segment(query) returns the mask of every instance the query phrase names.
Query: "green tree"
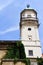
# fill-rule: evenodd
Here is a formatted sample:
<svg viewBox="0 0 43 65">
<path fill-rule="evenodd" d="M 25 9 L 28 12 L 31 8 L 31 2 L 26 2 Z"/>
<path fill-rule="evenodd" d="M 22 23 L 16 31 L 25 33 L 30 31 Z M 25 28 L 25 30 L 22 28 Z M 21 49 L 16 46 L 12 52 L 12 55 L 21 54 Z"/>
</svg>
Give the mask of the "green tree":
<svg viewBox="0 0 43 65">
<path fill-rule="evenodd" d="M 13 59 L 17 61 L 17 59 L 22 59 L 22 62 L 26 63 L 26 65 L 30 65 L 30 60 L 28 59 L 26 59 L 25 51 L 24 46 L 21 42 L 22 41 L 17 41 L 16 44 L 15 42 L 13 46 L 8 46 L 7 48 L 7 52 L 5 56 L 2 58 L 7 59 Z"/>
<path fill-rule="evenodd" d="M 19 44 L 19 51 L 20 59 L 22 59 L 26 58 L 24 46 L 21 42 L 21 44 Z"/>
</svg>

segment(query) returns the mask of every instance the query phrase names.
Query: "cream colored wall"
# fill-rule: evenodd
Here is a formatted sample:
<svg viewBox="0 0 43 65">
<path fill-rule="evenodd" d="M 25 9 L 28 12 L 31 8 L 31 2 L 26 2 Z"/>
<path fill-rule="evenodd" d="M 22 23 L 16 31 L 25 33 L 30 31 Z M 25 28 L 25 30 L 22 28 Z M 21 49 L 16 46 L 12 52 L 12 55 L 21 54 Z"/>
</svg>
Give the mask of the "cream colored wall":
<svg viewBox="0 0 43 65">
<path fill-rule="evenodd" d="M 38 41 L 31 41 L 25 40 L 21 42 L 25 45 L 23 46 L 40 46 L 40 42 Z"/>
<path fill-rule="evenodd" d="M 7 51 L 8 50 L 0 50 L 0 59 L 3 58 Z"/>
<path fill-rule="evenodd" d="M 41 52 L 41 48 L 39 47 L 25 47 L 26 57 L 29 58 L 35 58 L 39 57 L 39 59 L 42 55 Z M 33 56 L 29 56 L 29 50 L 33 50 Z"/>
<path fill-rule="evenodd" d="M 42 52 L 41 52 L 40 39 L 39 38 L 38 26 L 32 23 L 33 21 L 31 21 L 31 23 L 29 23 L 29 21 L 27 22 L 27 21 L 24 21 L 24 23 L 22 24 L 22 27 L 21 27 L 21 40 L 22 40 L 22 42 L 24 44 L 24 47 L 25 47 L 25 53 L 26 53 L 26 57 L 37 58 L 37 55 L 38 57 L 41 57 L 42 54 Z M 30 56 L 28 55 L 28 50 L 33 50 L 34 53 L 33 53 L 33 56 Z M 30 41 L 28 36 L 31 36 L 32 38 Z M 31 28 L 31 31 L 28 30 L 28 28 Z M 36 22 L 35 20 L 34 22 Z M 26 22 L 26 23 L 25 23 Z M 27 24 L 28 24 L 28 25 Z M 29 24 L 30 24 L 30 25 Z"/>
<path fill-rule="evenodd" d="M 22 62 L 18 62 L 14 65 L 26 65 L 26 64 Z"/>
<path fill-rule="evenodd" d="M 32 36 L 32 39 L 33 41 L 38 40 L 39 42 L 39 37 L 38 28 L 34 26 L 27 26 L 23 25 L 21 29 L 21 40 L 29 40 L 28 36 L 30 36 L 28 35 Z M 28 30 L 28 28 L 31 28 L 31 31 Z"/>
<path fill-rule="evenodd" d="M 2 65 L 14 65 L 14 63 L 12 62 L 3 62 Z"/>
<path fill-rule="evenodd" d="M 26 64 L 22 62 L 18 62 L 14 63 L 15 62 L 11 62 L 7 61 L 9 62 L 5 61 L 7 62 L 2 62 L 2 65 L 26 65 Z"/>
</svg>

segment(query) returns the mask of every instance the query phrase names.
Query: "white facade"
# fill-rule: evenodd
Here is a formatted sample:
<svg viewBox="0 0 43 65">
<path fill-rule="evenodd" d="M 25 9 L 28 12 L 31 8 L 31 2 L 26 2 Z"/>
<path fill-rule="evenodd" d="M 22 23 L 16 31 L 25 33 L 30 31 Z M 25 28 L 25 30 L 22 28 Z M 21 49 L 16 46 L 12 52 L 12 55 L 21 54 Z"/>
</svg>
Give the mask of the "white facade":
<svg viewBox="0 0 43 65">
<path fill-rule="evenodd" d="M 39 22 L 38 24 L 37 14 L 35 10 L 31 9 L 24 9 L 21 13 L 20 26 L 20 32 L 22 43 L 24 44 L 26 56 L 28 58 L 35 58 L 39 57 L 40 58 L 42 54 L 41 51 L 40 41 L 39 38 L 38 28 Z"/>
</svg>

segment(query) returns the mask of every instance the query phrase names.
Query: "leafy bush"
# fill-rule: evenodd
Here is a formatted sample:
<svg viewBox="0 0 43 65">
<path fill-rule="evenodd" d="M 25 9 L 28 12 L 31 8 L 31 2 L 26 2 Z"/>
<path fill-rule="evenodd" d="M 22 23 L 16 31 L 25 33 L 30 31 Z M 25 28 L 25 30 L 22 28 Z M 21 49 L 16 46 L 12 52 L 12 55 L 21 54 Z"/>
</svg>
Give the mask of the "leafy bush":
<svg viewBox="0 0 43 65">
<path fill-rule="evenodd" d="M 26 58 L 24 47 L 22 43 L 21 44 L 19 43 L 18 47 L 19 45 L 19 53 L 20 59 L 22 59 Z"/>
<path fill-rule="evenodd" d="M 41 58 L 37 58 L 37 61 L 38 65 L 43 65 L 43 59 Z"/>
<path fill-rule="evenodd" d="M 21 42 L 22 41 L 17 41 L 19 42 L 14 43 L 13 48 L 12 46 L 8 46 L 7 48 L 7 52 L 5 56 L 4 55 L 3 59 L 14 59 L 14 62 L 17 62 L 17 60 L 21 60 L 19 61 L 26 63 L 26 65 L 30 65 L 30 61 L 31 60 L 27 59 L 26 58 L 24 46 Z"/>
<path fill-rule="evenodd" d="M 21 41 L 14 43 L 14 46 L 12 47 L 8 46 L 7 49 L 8 49 L 6 55 L 2 58 L 7 59 L 22 59 L 26 58 L 24 47 L 22 43 L 21 42 Z"/>
</svg>

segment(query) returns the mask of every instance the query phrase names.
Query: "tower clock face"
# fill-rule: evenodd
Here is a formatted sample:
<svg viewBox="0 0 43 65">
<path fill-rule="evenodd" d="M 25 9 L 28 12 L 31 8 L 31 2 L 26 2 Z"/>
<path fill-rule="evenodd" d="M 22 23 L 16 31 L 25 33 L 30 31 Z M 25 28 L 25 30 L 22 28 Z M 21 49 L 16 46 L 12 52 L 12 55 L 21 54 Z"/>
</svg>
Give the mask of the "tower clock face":
<svg viewBox="0 0 43 65">
<path fill-rule="evenodd" d="M 36 17 L 35 14 L 31 14 L 32 17 Z"/>
</svg>

